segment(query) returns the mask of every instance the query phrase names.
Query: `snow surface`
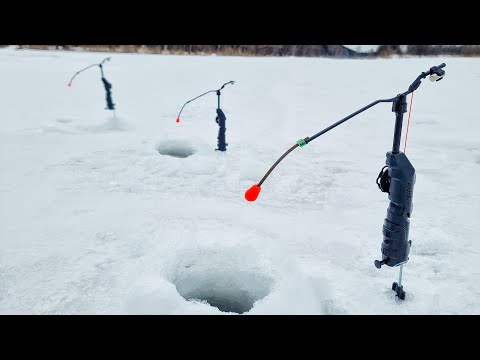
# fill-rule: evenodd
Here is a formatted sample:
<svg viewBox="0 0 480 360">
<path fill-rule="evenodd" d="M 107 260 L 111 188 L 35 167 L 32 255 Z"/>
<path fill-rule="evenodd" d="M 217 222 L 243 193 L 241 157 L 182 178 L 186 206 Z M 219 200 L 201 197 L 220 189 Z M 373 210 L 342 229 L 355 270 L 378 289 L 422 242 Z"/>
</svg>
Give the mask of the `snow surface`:
<svg viewBox="0 0 480 360">
<path fill-rule="evenodd" d="M 380 45 L 342 45 L 352 50 L 362 52 L 372 52 L 377 50 Z"/>
<path fill-rule="evenodd" d="M 111 54 L 99 53 L 20 50 L 11 47 L 0 49 L 0 314 L 226 314 L 208 303 L 243 314 L 480 314 L 480 228 L 478 218 L 480 214 L 480 142 L 477 103 L 480 92 L 480 60 L 472 58 L 423 58 L 343 60 L 319 58 L 272 58 L 114 54 L 105 69 L 117 105 L 116 120 L 105 108 L 105 96 L 98 69 L 87 70 L 68 88 L 67 83 L 74 72 Z M 396 298 L 390 286 L 398 277 L 398 268 L 375 269 L 373 261 L 381 257 L 382 226 L 388 204 L 387 195 L 379 191 L 374 181 L 385 160 L 385 153 L 391 148 L 394 120 L 390 104 L 379 105 L 293 153 L 269 176 L 256 203 L 245 202 L 244 191 L 260 179 L 273 162 L 298 139 L 311 135 L 377 98 L 391 97 L 406 89 L 420 72 L 445 61 L 447 77 L 436 84 L 426 80 L 415 94 L 407 154 L 417 171 L 410 236 L 413 243 L 409 261 L 404 270 L 405 302 Z M 223 108 L 227 118 L 227 153 L 216 152 L 215 93 L 186 106 L 179 125 L 174 121 L 181 106 L 187 100 L 231 80 L 237 81 L 224 89 Z M 160 155 L 159 151 L 187 156 Z"/>
</svg>

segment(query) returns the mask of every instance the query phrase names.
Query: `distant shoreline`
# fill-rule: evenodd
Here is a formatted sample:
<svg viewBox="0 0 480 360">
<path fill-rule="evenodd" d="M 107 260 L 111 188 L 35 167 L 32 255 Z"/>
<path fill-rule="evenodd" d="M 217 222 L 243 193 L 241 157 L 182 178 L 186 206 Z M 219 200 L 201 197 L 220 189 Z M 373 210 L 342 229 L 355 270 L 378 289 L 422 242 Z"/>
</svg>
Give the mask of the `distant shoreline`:
<svg viewBox="0 0 480 360">
<path fill-rule="evenodd" d="M 262 57 L 313 57 L 355 59 L 400 57 L 407 56 L 444 56 L 467 57 L 480 57 L 480 45 L 463 45 L 459 46 L 441 45 L 412 45 L 400 47 L 393 45 L 381 45 L 376 51 L 364 52 L 358 52 L 342 45 L 9 45 L 22 49 L 103 52 L 128 53 L 173 55 L 204 55 Z"/>
</svg>

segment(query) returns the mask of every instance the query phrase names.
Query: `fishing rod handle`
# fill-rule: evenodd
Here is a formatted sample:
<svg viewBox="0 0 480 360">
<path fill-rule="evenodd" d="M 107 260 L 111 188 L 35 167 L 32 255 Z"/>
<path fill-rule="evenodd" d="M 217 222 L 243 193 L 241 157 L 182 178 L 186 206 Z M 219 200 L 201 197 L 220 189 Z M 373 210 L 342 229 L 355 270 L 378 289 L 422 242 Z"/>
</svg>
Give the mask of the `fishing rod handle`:
<svg viewBox="0 0 480 360">
<path fill-rule="evenodd" d="M 217 151 L 226 151 L 226 148 L 228 144 L 226 142 L 226 117 L 223 111 L 219 108 L 217 110 L 216 109 L 217 113 L 216 121 L 219 126 L 219 129 L 217 139 Z"/>
<path fill-rule="evenodd" d="M 412 202 L 415 179 L 415 170 L 405 154 L 401 152 L 398 153 L 388 152 L 386 156 L 386 164 L 388 168 L 388 178 L 386 187 L 381 190 L 389 193 L 389 198 L 390 202 L 387 211 L 387 215 L 384 220 L 383 231 L 383 241 L 381 245 L 382 261 L 376 261 L 375 265 L 386 265 L 390 267 L 398 266 L 407 262 L 411 244 L 411 242 L 408 238 L 409 234 L 410 219 L 413 207 Z"/>
</svg>

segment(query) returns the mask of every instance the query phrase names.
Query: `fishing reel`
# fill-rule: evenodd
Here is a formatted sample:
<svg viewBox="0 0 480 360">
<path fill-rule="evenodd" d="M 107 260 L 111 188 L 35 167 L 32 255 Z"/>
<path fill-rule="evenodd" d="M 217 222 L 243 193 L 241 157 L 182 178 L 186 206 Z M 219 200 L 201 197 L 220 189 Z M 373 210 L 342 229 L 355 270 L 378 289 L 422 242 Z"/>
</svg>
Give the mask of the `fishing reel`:
<svg viewBox="0 0 480 360">
<path fill-rule="evenodd" d="M 389 192 L 391 177 L 388 173 L 388 166 L 384 166 L 380 171 L 380 172 L 377 177 L 376 182 L 377 185 L 379 189 L 383 192 L 389 193 Z"/>
<path fill-rule="evenodd" d="M 72 83 L 76 76 L 77 76 L 82 72 L 90 68 L 97 66 L 99 67 L 101 74 L 101 80 L 103 85 L 106 93 L 106 110 L 115 110 L 115 105 L 113 102 L 112 97 L 112 93 L 111 91 L 112 85 L 105 77 L 104 72 L 103 65 L 106 61 L 110 61 L 111 59 L 110 57 L 106 57 L 101 63 L 95 64 L 90 65 L 78 71 L 73 75 L 68 84 L 68 88 L 72 86 Z"/>
<path fill-rule="evenodd" d="M 219 151 L 226 151 L 226 146 L 227 148 L 228 143 L 226 143 L 226 139 L 225 135 L 226 129 L 225 123 L 226 125 L 226 117 L 223 111 L 219 108 L 215 111 L 217 111 L 217 116 L 215 120 L 216 122 L 219 126 L 219 132 L 217 138 L 217 145 L 218 147 L 214 150 Z"/>
<path fill-rule="evenodd" d="M 186 102 L 182 107 L 178 115 L 177 114 L 176 122 L 179 123 L 180 121 L 180 116 L 184 108 L 187 104 L 192 102 L 210 93 L 215 92 L 217 96 L 217 107 L 216 111 L 217 115 L 215 121 L 219 126 L 219 130 L 217 138 L 217 146 L 216 151 L 222 151 L 222 152 L 226 151 L 226 147 L 227 145 L 225 136 L 226 130 L 226 117 L 220 106 L 221 101 L 220 100 L 221 95 L 221 91 L 226 85 L 230 84 L 234 85 L 235 81 L 230 81 L 223 84 L 220 89 L 212 90 L 208 91 Z"/>
<path fill-rule="evenodd" d="M 383 167 L 378 176 L 376 182 L 379 188 L 382 192 L 387 193 L 390 201 L 382 229 L 383 239 L 381 246 L 382 260 L 374 260 L 375 267 L 379 269 L 384 265 L 394 267 L 405 264 L 409 260 L 408 256 L 412 242 L 409 239 L 409 231 L 410 219 L 413 208 L 413 191 L 416 177 L 414 168 L 404 153 L 401 152 L 397 153 L 388 152 L 386 161 L 387 165 Z M 401 300 L 405 300 L 405 293 L 400 279 L 398 283 L 393 283 L 392 288 Z"/>
<path fill-rule="evenodd" d="M 416 177 L 414 168 L 405 154 L 400 151 L 400 143 L 402 130 L 403 114 L 407 111 L 406 96 L 414 92 L 421 85 L 421 80 L 429 76 L 431 81 L 440 81 L 446 73 L 442 68 L 447 66 L 443 63 L 420 74 L 404 93 L 399 94 L 393 98 L 377 100 L 347 116 L 310 137 L 306 137 L 299 140 L 284 153 L 269 169 L 259 183 L 252 186 L 245 192 L 245 199 L 251 202 L 256 201 L 260 193 L 262 185 L 278 164 L 289 154 L 297 148 L 305 146 L 320 136 L 368 109 L 380 103 L 392 103 L 392 110 L 396 116 L 392 150 L 386 153 L 386 163 L 379 172 L 376 181 L 378 187 L 382 192 L 387 193 L 390 201 L 382 228 L 383 240 L 381 246 L 382 260 L 374 260 L 374 265 L 379 269 L 384 265 L 391 267 L 400 266 L 399 281 L 392 284 L 392 289 L 401 300 L 406 299 L 402 284 L 403 265 L 409 260 L 408 256 L 412 242 L 409 238 L 409 228 L 413 205 L 412 200 L 415 181 Z"/>
<path fill-rule="evenodd" d="M 102 75 L 102 79 L 101 79 L 103 84 L 106 92 L 106 103 L 107 105 L 105 109 L 112 110 L 116 109 L 115 108 L 115 105 L 112 100 L 112 95 L 111 90 L 112 86 Z"/>
</svg>

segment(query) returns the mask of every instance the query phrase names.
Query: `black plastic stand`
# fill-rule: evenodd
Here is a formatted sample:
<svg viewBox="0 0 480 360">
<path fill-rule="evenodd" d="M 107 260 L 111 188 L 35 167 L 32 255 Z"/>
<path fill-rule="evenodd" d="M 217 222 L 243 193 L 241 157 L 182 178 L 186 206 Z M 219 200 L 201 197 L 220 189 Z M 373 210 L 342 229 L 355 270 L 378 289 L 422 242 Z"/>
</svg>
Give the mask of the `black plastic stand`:
<svg viewBox="0 0 480 360">
<path fill-rule="evenodd" d="M 226 117 L 220 107 L 220 99 L 221 93 L 219 89 L 216 94 L 217 94 L 218 99 L 218 103 L 216 112 L 217 112 L 216 122 L 219 126 L 219 131 L 217 139 L 217 144 L 218 148 L 214 150 L 219 151 L 226 151 L 226 146 L 228 145 L 226 142 Z"/>
</svg>

